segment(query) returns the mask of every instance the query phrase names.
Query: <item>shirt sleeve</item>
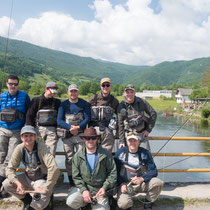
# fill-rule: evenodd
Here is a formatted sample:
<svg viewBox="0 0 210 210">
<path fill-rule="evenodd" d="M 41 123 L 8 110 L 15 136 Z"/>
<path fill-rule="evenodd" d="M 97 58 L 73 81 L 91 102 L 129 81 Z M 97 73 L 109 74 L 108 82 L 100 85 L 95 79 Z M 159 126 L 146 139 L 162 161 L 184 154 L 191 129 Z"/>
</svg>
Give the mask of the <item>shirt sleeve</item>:
<svg viewBox="0 0 210 210">
<path fill-rule="evenodd" d="M 33 98 L 30 104 L 30 108 L 29 106 L 26 116 L 26 125 L 30 125 L 35 126 L 36 115 L 38 110 L 38 105 L 37 101 L 39 100 L 37 100 L 34 98 Z"/>
<path fill-rule="evenodd" d="M 158 174 L 156 166 L 152 157 L 152 156 L 148 150 L 146 154 L 147 155 L 146 166 L 147 171 L 146 174 L 143 175 L 142 177 L 143 177 L 145 182 L 146 182 L 150 181 L 153 177 L 157 177 Z"/>
<path fill-rule="evenodd" d="M 83 113 L 84 119 L 79 125 L 82 130 L 84 130 L 86 127 L 90 120 L 90 116 L 91 114 L 89 104 L 85 101 L 83 101 Z"/>
<path fill-rule="evenodd" d="M 67 130 L 69 130 L 71 126 L 71 125 L 65 122 L 65 108 L 67 101 L 65 101 L 61 103 L 58 110 L 57 122 L 58 126 L 59 126 Z"/>
</svg>

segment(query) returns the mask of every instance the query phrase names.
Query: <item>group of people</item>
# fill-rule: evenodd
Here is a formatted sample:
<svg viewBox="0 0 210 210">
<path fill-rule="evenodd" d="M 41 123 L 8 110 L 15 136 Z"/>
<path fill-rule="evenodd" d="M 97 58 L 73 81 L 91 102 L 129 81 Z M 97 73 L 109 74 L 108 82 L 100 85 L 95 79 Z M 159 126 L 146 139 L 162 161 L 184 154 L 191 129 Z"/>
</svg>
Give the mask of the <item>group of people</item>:
<svg viewBox="0 0 210 210">
<path fill-rule="evenodd" d="M 0 177 L 1 197 L 6 196 L 6 191 L 23 201 L 23 209 L 51 209 L 53 190 L 60 173 L 55 158 L 58 139 L 62 139 L 66 159 L 65 163 L 70 185 L 70 190 L 66 204 L 74 209 L 85 208 L 90 204 L 92 209 L 110 209 L 109 195 L 117 191 L 117 206 L 122 209 L 130 209 L 133 205 L 132 196 L 140 192 L 146 193 L 144 204 L 144 209 L 151 209 L 154 202 L 160 194 L 163 183 L 157 177 L 157 169 L 150 152 L 150 147 L 147 138 L 155 124 L 157 114 L 150 104 L 135 95 L 135 87 L 130 84 L 125 87 L 124 92 L 125 99 L 120 103 L 110 92 L 112 86 L 110 78 L 102 78 L 100 82 L 101 92 L 90 97 L 89 101 L 79 98 L 79 87 L 75 84 L 68 85 L 68 99 L 62 102 L 54 96 L 59 89 L 55 82 L 48 82 L 42 95 L 34 98 L 30 101 L 28 94 L 18 89 L 20 79 L 14 75 L 9 75 L 6 84 L 9 90 L 0 94 Z M 119 136 L 119 149 L 113 158 L 112 153 L 115 140 L 115 131 Z M 21 162 L 25 167 L 25 173 L 15 174 Z M 40 197 L 30 196 L 34 193 Z M 37 141 L 38 137 L 43 141 Z"/>
</svg>

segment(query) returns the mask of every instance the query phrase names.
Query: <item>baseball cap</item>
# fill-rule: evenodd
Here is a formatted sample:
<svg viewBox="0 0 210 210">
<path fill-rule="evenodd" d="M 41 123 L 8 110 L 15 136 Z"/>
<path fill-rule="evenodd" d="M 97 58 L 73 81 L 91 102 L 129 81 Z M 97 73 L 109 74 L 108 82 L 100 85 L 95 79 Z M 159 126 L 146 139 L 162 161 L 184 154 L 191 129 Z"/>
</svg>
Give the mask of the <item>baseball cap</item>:
<svg viewBox="0 0 210 210">
<path fill-rule="evenodd" d="M 102 84 L 106 82 L 109 83 L 111 83 L 111 79 L 109 78 L 102 78 L 100 82 L 100 84 Z"/>
<path fill-rule="evenodd" d="M 73 90 L 77 90 L 78 91 L 79 90 L 77 85 L 76 84 L 73 84 L 69 85 L 68 89 L 69 91 Z"/>
<path fill-rule="evenodd" d="M 124 91 L 128 90 L 132 90 L 135 91 L 135 89 L 133 85 L 132 84 L 128 84 L 125 88 Z"/>
<path fill-rule="evenodd" d="M 58 89 L 58 87 L 56 83 L 52 81 L 51 81 L 46 84 L 46 88 L 54 88 Z"/>
<path fill-rule="evenodd" d="M 20 135 L 24 134 L 25 133 L 31 133 L 37 135 L 34 127 L 30 125 L 28 125 L 24 126 L 21 130 Z"/>
</svg>

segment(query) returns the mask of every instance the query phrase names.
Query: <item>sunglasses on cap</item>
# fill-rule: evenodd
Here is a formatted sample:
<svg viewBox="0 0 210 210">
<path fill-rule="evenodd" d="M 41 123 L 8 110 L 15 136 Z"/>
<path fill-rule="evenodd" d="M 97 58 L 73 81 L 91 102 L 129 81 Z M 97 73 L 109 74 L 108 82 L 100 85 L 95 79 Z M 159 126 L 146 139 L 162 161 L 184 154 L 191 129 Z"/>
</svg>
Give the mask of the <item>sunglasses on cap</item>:
<svg viewBox="0 0 210 210">
<path fill-rule="evenodd" d="M 132 132 L 130 132 L 126 135 L 129 136 L 134 135 L 138 136 L 138 133 L 134 131 Z"/>
<path fill-rule="evenodd" d="M 18 83 L 8 83 L 9 86 L 18 86 Z"/>
<path fill-rule="evenodd" d="M 100 86 L 105 87 L 110 87 L 110 84 L 103 84 Z"/>
<path fill-rule="evenodd" d="M 97 138 L 97 136 L 85 136 L 84 139 L 88 141 L 91 140 L 96 140 Z"/>
</svg>

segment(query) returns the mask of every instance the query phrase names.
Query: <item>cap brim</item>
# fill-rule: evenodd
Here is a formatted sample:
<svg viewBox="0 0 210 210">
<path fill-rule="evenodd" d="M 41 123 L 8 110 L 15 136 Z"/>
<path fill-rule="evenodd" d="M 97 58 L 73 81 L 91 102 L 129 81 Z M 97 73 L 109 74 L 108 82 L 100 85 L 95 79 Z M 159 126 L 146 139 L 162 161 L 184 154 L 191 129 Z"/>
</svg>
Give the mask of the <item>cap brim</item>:
<svg viewBox="0 0 210 210">
<path fill-rule="evenodd" d="M 75 90 L 79 91 L 80 90 L 76 88 L 73 88 L 69 89 L 70 90 L 68 91 Z"/>
<path fill-rule="evenodd" d="M 133 135 L 130 136 L 129 137 L 128 135 L 127 140 L 134 139 L 138 141 L 141 139 L 137 136 Z"/>
<path fill-rule="evenodd" d="M 82 136 L 78 136 L 83 139 L 87 136 L 85 136 L 81 135 Z M 100 135 L 96 135 L 97 136 L 96 137 L 100 138 L 102 136 Z M 88 135 L 88 137 L 91 137 L 91 136 L 92 135 Z M 92 137 L 96 136 L 95 135 L 93 136 Z"/>
<path fill-rule="evenodd" d="M 125 88 L 125 92 L 127 90 L 131 90 L 135 91 L 135 89 L 133 88 Z"/>
</svg>

